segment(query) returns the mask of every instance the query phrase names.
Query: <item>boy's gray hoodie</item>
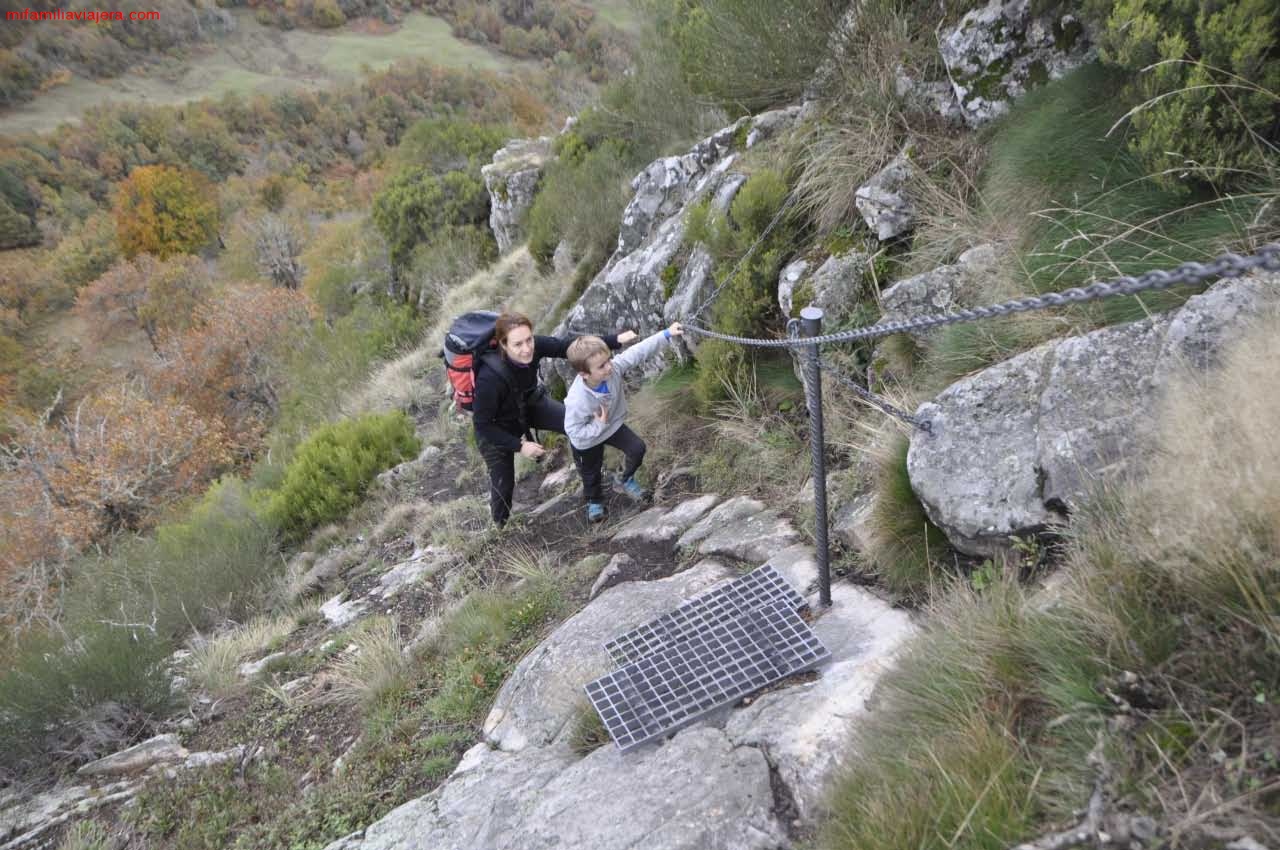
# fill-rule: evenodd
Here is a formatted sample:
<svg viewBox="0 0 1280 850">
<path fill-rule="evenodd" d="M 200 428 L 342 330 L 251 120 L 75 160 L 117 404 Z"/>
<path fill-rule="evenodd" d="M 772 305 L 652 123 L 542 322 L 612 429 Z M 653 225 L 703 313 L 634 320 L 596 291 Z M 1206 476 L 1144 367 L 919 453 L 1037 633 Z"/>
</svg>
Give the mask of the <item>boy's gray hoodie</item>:
<svg viewBox="0 0 1280 850">
<path fill-rule="evenodd" d="M 627 370 L 644 362 L 667 342 L 666 331 L 659 331 L 613 358 L 613 372 L 606 383 L 608 392 L 600 393 L 587 386 L 580 373 L 574 380 L 565 398 L 565 432 L 572 446 L 579 450 L 589 449 L 606 441 L 623 425 L 628 410 L 622 378 Z M 608 413 L 607 421 L 603 423 L 594 418 L 601 406 L 607 407 Z"/>
</svg>

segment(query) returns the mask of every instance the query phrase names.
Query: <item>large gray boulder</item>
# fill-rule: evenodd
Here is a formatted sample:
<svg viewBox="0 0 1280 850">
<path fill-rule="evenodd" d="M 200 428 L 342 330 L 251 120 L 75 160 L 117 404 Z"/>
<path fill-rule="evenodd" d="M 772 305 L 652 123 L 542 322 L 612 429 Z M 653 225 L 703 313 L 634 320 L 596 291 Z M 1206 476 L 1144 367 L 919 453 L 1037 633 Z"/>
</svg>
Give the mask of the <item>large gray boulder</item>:
<svg viewBox="0 0 1280 850">
<path fill-rule="evenodd" d="M 524 241 L 523 221 L 528 210 L 532 205 L 542 173 L 551 156 L 551 141 L 547 136 L 534 139 L 515 139 L 494 153 L 492 162 L 481 167 L 481 175 L 490 197 L 490 225 L 502 254 Z"/>
<path fill-rule="evenodd" d="M 584 685 L 615 667 L 603 648 L 605 642 L 678 606 L 688 598 L 733 574 L 731 570 L 713 561 L 706 561 L 662 581 L 633 582 L 603 591 L 594 601 L 560 626 L 549 638 L 521 660 L 498 694 L 482 729 L 490 745 L 506 751 L 519 751 L 530 746 L 543 746 L 566 738 L 571 722 L 586 703 Z"/>
<path fill-rule="evenodd" d="M 1225 345 L 1253 319 L 1280 300 L 1280 274 L 1271 273 L 1220 283 L 1170 313 L 1045 344 L 952 385 L 916 413 L 931 423 L 930 433 L 916 432 L 907 457 L 911 483 L 929 516 L 961 551 L 985 557 L 1008 547 L 1011 536 L 1035 533 L 1061 523 L 1098 482 L 1140 470 L 1152 451 L 1153 412 L 1170 375 L 1187 363 L 1203 368 L 1212 365 Z"/>
<path fill-rule="evenodd" d="M 1011 102 L 1032 87 L 1060 77 L 1095 58 L 1096 52 L 1081 20 L 1069 12 L 1055 13 L 1038 17 L 1032 15 L 1030 0 L 991 0 L 987 4 L 966 14 L 956 26 L 942 32 L 939 41 L 940 51 L 964 121 L 970 126 L 978 126 L 1006 113 Z M 942 105 L 941 112 L 945 115 L 950 106 Z"/>
</svg>

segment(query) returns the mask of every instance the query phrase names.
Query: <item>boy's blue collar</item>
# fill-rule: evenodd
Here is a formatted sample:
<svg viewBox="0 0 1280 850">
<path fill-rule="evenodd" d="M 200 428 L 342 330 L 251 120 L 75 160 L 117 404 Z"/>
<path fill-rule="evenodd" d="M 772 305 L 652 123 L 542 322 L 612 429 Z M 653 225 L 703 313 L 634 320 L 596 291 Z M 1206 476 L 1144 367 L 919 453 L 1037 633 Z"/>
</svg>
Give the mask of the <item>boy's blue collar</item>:
<svg viewBox="0 0 1280 850">
<path fill-rule="evenodd" d="M 609 392 L 608 385 L 608 380 L 601 382 L 597 387 L 591 387 L 588 383 L 587 387 L 597 394 L 603 394 Z"/>
</svg>

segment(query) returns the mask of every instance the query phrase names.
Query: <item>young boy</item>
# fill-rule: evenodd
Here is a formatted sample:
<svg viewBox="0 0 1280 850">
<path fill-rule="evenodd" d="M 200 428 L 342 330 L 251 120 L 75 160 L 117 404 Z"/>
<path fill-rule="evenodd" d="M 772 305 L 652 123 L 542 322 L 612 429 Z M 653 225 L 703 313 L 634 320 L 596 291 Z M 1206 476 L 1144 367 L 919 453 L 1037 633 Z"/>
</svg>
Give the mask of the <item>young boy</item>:
<svg viewBox="0 0 1280 850">
<path fill-rule="evenodd" d="M 683 335 L 681 323 L 674 323 L 669 328 L 654 334 L 615 357 L 603 340 L 594 336 L 582 336 L 572 342 L 567 351 L 568 362 L 578 374 L 565 397 L 565 429 L 582 479 L 588 522 L 602 522 L 606 512 L 602 497 L 601 474 L 605 444 L 622 450 L 627 460 L 623 476 L 623 491 L 637 501 L 647 495 L 634 476 L 643 459 L 646 449 L 644 442 L 623 423 L 628 409 L 621 375 L 628 369 L 642 363 L 673 337 Z"/>
</svg>

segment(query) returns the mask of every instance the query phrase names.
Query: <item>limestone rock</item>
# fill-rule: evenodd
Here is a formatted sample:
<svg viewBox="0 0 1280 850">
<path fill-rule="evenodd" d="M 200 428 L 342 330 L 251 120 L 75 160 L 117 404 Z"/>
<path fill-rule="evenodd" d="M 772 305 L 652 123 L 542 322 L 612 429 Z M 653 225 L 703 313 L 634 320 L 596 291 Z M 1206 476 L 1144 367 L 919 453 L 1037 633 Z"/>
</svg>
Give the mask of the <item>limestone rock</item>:
<svg viewBox="0 0 1280 850">
<path fill-rule="evenodd" d="M 359 600 L 345 600 L 345 593 L 341 593 L 327 600 L 321 607 L 321 613 L 332 627 L 339 628 L 349 623 L 359 617 L 367 607 L 367 603 Z"/>
<path fill-rule="evenodd" d="M 483 726 L 485 738 L 500 750 L 519 751 L 531 745 L 542 746 L 563 737 L 578 708 L 585 703 L 584 686 L 613 667 L 602 646 L 606 641 L 665 612 L 731 574 L 727 568 L 713 561 L 707 561 L 667 579 L 649 582 L 633 582 L 604 592 L 561 626 L 537 648 L 522 659 L 501 689 Z"/>
<path fill-rule="evenodd" d="M 536 139 L 513 140 L 494 154 L 492 162 L 482 167 L 481 175 L 490 197 L 490 225 L 501 253 L 506 253 L 514 246 L 524 241 L 523 220 L 534 199 L 542 172 L 551 156 L 551 141 L 547 136 Z"/>
<path fill-rule="evenodd" d="M 987 556 L 1008 546 L 1010 536 L 1034 533 L 1063 520 L 1097 481 L 1139 471 L 1152 450 L 1150 415 L 1171 372 L 1184 362 L 1204 368 L 1214 363 L 1224 344 L 1239 335 L 1250 319 L 1280 299 L 1280 274 L 1270 273 L 1224 282 L 1193 298 L 1175 312 L 1039 346 L 952 385 L 916 413 L 931 422 L 932 432 L 915 434 L 907 459 L 912 485 L 929 515 L 960 551 Z"/>
<path fill-rule="evenodd" d="M 908 196 L 906 190 L 917 169 L 905 150 L 873 177 L 855 191 L 855 203 L 864 221 L 880 240 L 887 240 L 906 232 L 913 226 L 915 215 L 915 204 Z"/>
<path fill-rule="evenodd" d="M 773 552 L 784 549 L 798 541 L 798 536 L 789 521 L 772 511 L 766 511 L 762 503 L 748 497 L 737 497 L 722 504 L 682 535 L 676 543 L 681 549 L 692 549 L 705 556 L 723 555 L 750 562 L 763 563 Z"/>
<path fill-rule="evenodd" d="M 699 519 L 718 502 L 719 498 L 716 494 L 706 494 L 687 500 L 670 509 L 659 507 L 651 508 L 631 519 L 619 528 L 612 538 L 616 544 L 634 541 L 651 544 L 671 543 Z"/>
<path fill-rule="evenodd" d="M 384 599 L 389 598 L 403 589 L 439 572 L 457 562 L 457 555 L 444 547 L 436 546 L 430 546 L 414 551 L 409 558 L 396 564 L 379 578 L 379 584 L 372 594 Z"/>
<path fill-rule="evenodd" d="M 715 282 L 711 274 L 715 261 L 704 245 L 698 244 L 693 249 L 684 267 L 681 271 L 671 295 L 663 305 L 663 322 L 667 325 L 690 317 L 710 296 Z"/>
<path fill-rule="evenodd" d="M 779 278 L 778 302 L 785 316 L 796 316 L 803 307 L 811 305 L 824 310 L 824 323 L 840 322 L 848 317 L 850 309 L 858 304 L 865 294 L 870 256 L 860 251 L 850 251 L 844 254 L 831 256 L 810 273 L 811 264 L 804 260 L 795 261 L 784 268 Z M 798 292 L 802 296 L 799 303 L 795 300 Z"/>
<path fill-rule="evenodd" d="M 640 573 L 641 565 L 628 555 L 624 553 L 615 554 L 600 573 L 589 592 L 588 598 L 593 599 L 602 591 L 619 584 L 629 581 L 633 581 Z"/>
<path fill-rule="evenodd" d="M 184 761 L 189 755 L 188 751 L 181 746 L 175 734 L 165 734 L 149 739 L 122 751 L 84 765 L 77 770 L 77 774 L 83 776 L 124 776 L 138 774 L 158 764 L 178 764 Z"/>
<path fill-rule="evenodd" d="M 256 661 L 242 663 L 239 668 L 239 675 L 244 678 L 252 678 L 263 672 L 268 666 L 277 661 L 287 657 L 287 653 L 283 652 L 274 652 Z"/>
<path fill-rule="evenodd" d="M 991 0 L 987 4 L 966 14 L 956 26 L 940 33 L 940 51 L 965 122 L 973 128 L 1006 113 L 1011 101 L 1035 86 L 1064 75 L 1069 71 L 1096 58 L 1096 52 L 1080 19 L 1068 12 L 1039 17 L 1032 16 L 1030 0 Z"/>
<path fill-rule="evenodd" d="M 641 846 L 662 850 L 763 850 L 788 846 L 785 833 L 775 818 L 768 762 L 758 748 L 734 746 L 721 731 L 699 726 L 682 732 L 666 744 L 623 755 L 610 745 L 579 759 L 563 748 L 533 748 L 515 754 L 478 746 L 467 753 L 447 783 L 434 793 L 405 804 L 363 831 L 330 844 L 325 850 L 396 850 L 409 846 L 448 850 L 551 850 L 555 848 L 591 847 L 595 850 L 624 850 Z"/>
<path fill-rule="evenodd" d="M 761 747 L 790 791 L 804 822 L 815 822 L 830 783 L 839 768 L 853 729 L 867 713 L 867 702 L 881 675 L 892 666 L 896 653 L 916 631 L 907 614 L 859 588 L 839 582 L 832 587 L 833 606 L 820 614 L 812 627 L 833 655 L 831 661 L 819 667 L 817 680 L 769 692 L 733 714 L 724 731 L 735 743 Z"/>
<path fill-rule="evenodd" d="M 589 847 L 595 850 L 624 850 L 637 847 L 689 850 L 769 850 L 786 845 L 785 832 L 776 819 L 768 763 L 761 750 L 735 745 L 719 730 L 701 726 L 684 730 L 667 743 L 624 754 L 611 745 L 599 748 L 547 784 L 525 817 L 520 834 L 507 848 L 550 848 Z"/>
<path fill-rule="evenodd" d="M 871 494 L 864 494 L 855 498 L 847 504 L 836 509 L 831 531 L 834 537 L 854 552 L 865 552 L 869 544 L 871 515 L 875 497 Z"/>
</svg>

